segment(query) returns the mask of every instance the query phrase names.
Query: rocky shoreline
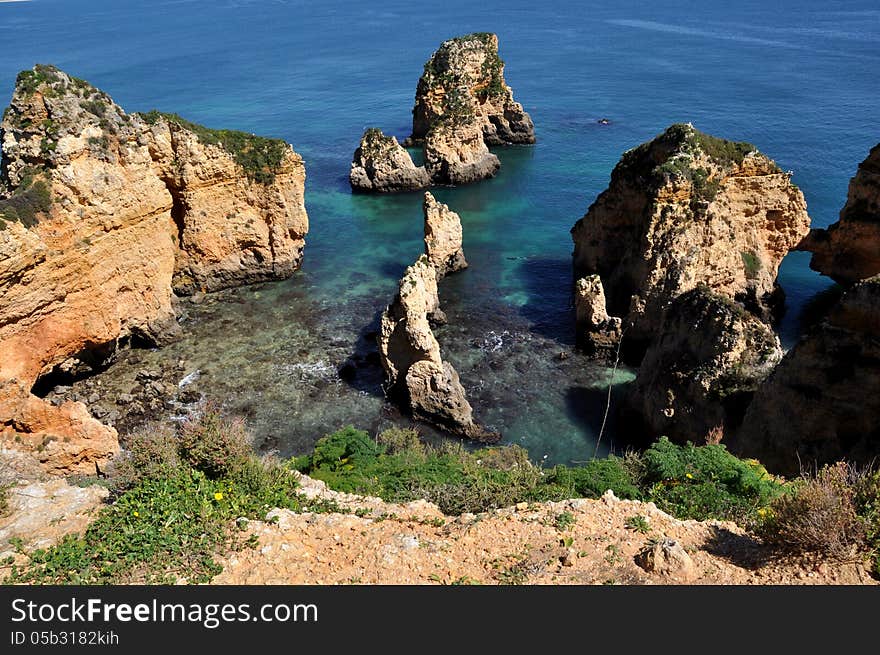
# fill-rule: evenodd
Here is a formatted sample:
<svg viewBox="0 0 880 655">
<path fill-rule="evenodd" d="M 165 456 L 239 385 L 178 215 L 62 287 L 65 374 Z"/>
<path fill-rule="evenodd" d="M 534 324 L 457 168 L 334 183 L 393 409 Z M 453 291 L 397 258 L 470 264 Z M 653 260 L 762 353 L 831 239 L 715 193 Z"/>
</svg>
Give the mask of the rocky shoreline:
<svg viewBox="0 0 880 655">
<path fill-rule="evenodd" d="M 3 161 L 0 183 L 0 440 L 5 460 L 27 463 L 13 475 L 12 514 L 0 540 L 27 534 L 34 549 L 84 525 L 106 496 L 99 488 L 81 492 L 58 478 L 72 475 L 104 477 L 128 440 L 144 438 L 137 430 L 154 419 L 182 420 L 206 399 L 197 382 L 203 372 L 185 357 L 144 365 L 139 347 L 165 348 L 179 338 L 189 310 L 216 302 L 215 292 L 291 276 L 302 264 L 309 218 L 305 208 L 305 164 L 292 146 L 280 140 L 197 125 L 171 113 L 126 113 L 106 93 L 49 65 L 22 72 L 0 127 Z M 674 124 L 653 139 L 624 152 L 607 185 L 571 229 L 573 327 L 582 357 L 612 367 L 600 438 L 611 409 L 613 374 L 621 363 L 639 368 L 613 412 L 631 446 L 667 438 L 677 444 L 721 444 L 739 456 L 759 459 L 771 473 L 796 476 L 805 463 L 817 467 L 841 461 L 869 466 L 880 452 L 879 399 L 880 261 L 875 250 L 880 222 L 880 144 L 859 165 L 837 224 L 812 231 L 804 195 L 779 166 L 754 146 L 702 133 L 690 124 Z M 423 200 L 424 253 L 405 269 L 393 298 L 371 328 L 365 314 L 360 335 L 376 347 L 328 362 L 306 362 L 300 350 L 291 366 L 322 365 L 321 385 L 361 385 L 360 375 L 384 374 L 383 397 L 366 401 L 448 435 L 494 444 L 503 438 L 472 399 L 479 390 L 484 410 L 492 373 L 468 383 L 434 333 L 457 328 L 441 308 L 438 283 L 468 267 L 461 216 L 426 191 Z M 390 193 L 473 183 L 494 176 L 502 163 L 488 146 L 535 143 L 534 125 L 504 79 L 496 34 L 477 33 L 444 41 L 426 64 L 416 90 L 412 134 L 403 144 L 374 127 L 365 132 L 353 157 L 349 179 L 353 192 Z M 447 540 L 458 549 L 467 531 L 418 530 L 403 540 L 366 515 L 314 521 L 312 516 L 280 512 L 281 527 L 260 523 L 254 531 L 281 548 L 295 531 L 321 542 L 321 526 L 371 533 L 369 537 L 340 542 L 340 550 L 379 548 L 391 558 L 309 568 L 303 582 L 342 574 L 375 582 L 426 582 L 425 573 L 491 582 L 486 562 L 475 564 L 470 542 L 454 568 L 405 554 L 410 545 Z M 794 348 L 784 353 L 775 329 L 786 297 L 777 279 L 782 259 L 795 249 L 813 252 L 810 266 L 843 286 L 842 296 Z M 652 565 L 618 570 L 625 582 L 752 583 L 758 577 L 735 570 L 716 575 L 719 564 L 706 554 L 697 567 L 685 551 L 661 540 L 626 556 Z M 622 523 L 612 494 L 601 507 L 570 500 L 567 504 L 509 508 L 476 519 L 513 540 L 553 540 L 528 524 L 565 510 L 589 527 L 572 538 L 589 540 L 603 521 Z M 595 582 L 612 573 L 591 558 L 578 565 L 570 546 L 546 559 L 529 582 Z M 286 556 L 263 558 L 228 559 L 228 581 L 269 582 L 266 566 L 283 568 L 286 581 L 303 562 Z M 694 548 L 720 525 L 685 526 L 658 514 L 657 518 Z M 372 512 L 379 500 L 340 496 L 303 477 L 308 493 Z M 414 522 L 463 523 L 422 504 Z M 54 516 L 49 533 L 21 517 L 36 511 Z M 792 582 L 792 570 L 782 567 L 763 580 Z M 405 561 L 407 573 L 395 578 L 382 563 Z M 406 147 L 423 147 L 424 165 L 416 166 Z M 571 371 L 560 365 L 559 387 L 574 383 Z M 595 414 L 576 393 L 572 411 Z M 119 367 L 113 381 L 96 374 L 112 365 Z M 656 507 L 638 505 L 626 509 L 656 516 Z M 375 396 L 377 383 L 357 388 L 366 397 Z M 517 361 L 521 375 L 538 374 Z M 389 538 L 401 548 L 383 548 Z"/>
</svg>

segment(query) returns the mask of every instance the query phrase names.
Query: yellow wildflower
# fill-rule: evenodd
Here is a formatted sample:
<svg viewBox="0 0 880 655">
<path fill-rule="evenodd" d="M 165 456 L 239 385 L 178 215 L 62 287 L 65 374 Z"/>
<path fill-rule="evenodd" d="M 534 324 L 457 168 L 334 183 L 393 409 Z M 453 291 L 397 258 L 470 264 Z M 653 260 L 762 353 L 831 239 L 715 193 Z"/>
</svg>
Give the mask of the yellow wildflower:
<svg viewBox="0 0 880 655">
<path fill-rule="evenodd" d="M 687 473 L 686 476 L 686 478 L 691 479 L 693 479 L 693 475 L 691 473 Z"/>
<path fill-rule="evenodd" d="M 218 501 L 222 500 L 224 496 L 222 492 L 215 492 L 214 495 L 214 499 Z"/>
<path fill-rule="evenodd" d="M 133 513 L 132 513 L 134 517 L 139 517 L 139 515 L 138 511 L 133 511 Z"/>
<path fill-rule="evenodd" d="M 761 508 L 757 510 L 757 512 L 758 516 L 762 517 L 766 516 L 767 512 L 767 509 L 765 508 Z"/>
</svg>

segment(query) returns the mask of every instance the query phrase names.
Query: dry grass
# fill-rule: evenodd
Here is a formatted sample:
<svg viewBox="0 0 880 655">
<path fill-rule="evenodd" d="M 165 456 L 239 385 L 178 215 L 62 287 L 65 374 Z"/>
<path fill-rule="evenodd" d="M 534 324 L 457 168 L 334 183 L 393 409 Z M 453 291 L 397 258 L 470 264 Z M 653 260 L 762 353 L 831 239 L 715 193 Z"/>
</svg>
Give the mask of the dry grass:
<svg viewBox="0 0 880 655">
<path fill-rule="evenodd" d="M 801 481 L 792 493 L 777 498 L 772 504 L 767 518 L 758 530 L 765 542 L 775 547 L 783 554 L 817 553 L 843 561 L 855 559 L 866 548 L 866 533 L 864 521 L 857 515 L 856 492 L 863 474 L 844 462 L 823 467 L 817 474 L 804 474 Z"/>
</svg>

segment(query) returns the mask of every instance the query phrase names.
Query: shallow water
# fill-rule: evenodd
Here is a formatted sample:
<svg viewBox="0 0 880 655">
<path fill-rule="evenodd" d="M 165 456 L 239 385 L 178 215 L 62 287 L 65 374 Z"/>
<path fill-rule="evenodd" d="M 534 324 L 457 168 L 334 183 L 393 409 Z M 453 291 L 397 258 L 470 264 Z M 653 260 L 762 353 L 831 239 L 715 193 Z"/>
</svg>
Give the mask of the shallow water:
<svg viewBox="0 0 880 655">
<path fill-rule="evenodd" d="M 856 166 L 876 142 L 876 92 L 880 85 L 880 13 L 871 2 L 848 2 L 844 11 L 815 0 L 725 4 L 668 2 L 644 8 L 643 3 L 557 2 L 550 6 L 515 1 L 475 3 L 449 0 L 441 14 L 404 1 L 330 3 L 184 0 L 134 4 L 104 0 L 37 0 L 0 5 L 0 95 L 10 96 L 16 72 L 37 62 L 52 63 L 103 88 L 128 110 L 164 109 L 211 126 L 237 128 L 287 139 L 304 156 L 307 166 L 307 205 L 312 223 L 303 270 L 287 281 L 233 292 L 188 309 L 186 340 L 161 352 L 144 354 L 148 361 L 187 360 L 183 374 L 202 371 L 192 386 L 246 414 L 260 441 L 285 453 L 302 452 L 320 435 L 348 422 L 371 430 L 399 419 L 382 404 L 379 367 L 368 357 L 370 324 L 392 296 L 401 271 L 422 251 L 420 194 L 379 197 L 351 196 L 346 179 L 351 155 L 365 126 L 376 125 L 401 138 L 407 135 L 415 86 L 424 61 L 445 37 L 486 29 L 499 33 L 507 80 L 536 123 L 537 146 L 497 149 L 503 168 L 496 180 L 435 193 L 462 216 L 469 269 L 445 280 L 440 294 L 451 323 L 437 332 L 447 358 L 458 368 L 480 419 L 504 431 L 506 441 L 524 444 L 534 457 L 563 462 L 591 457 L 604 410 L 608 370 L 574 355 L 563 360 L 557 354 L 573 349 L 573 316 L 569 306 L 571 227 L 605 185 L 621 152 L 656 135 L 672 122 L 690 121 L 709 134 L 753 142 L 793 174 L 806 196 L 815 226 L 835 221 Z M 801 309 L 830 283 L 808 269 L 809 255 L 795 252 L 784 261 L 780 278 L 791 307 L 779 329 L 788 346 L 801 332 Z M 340 380 L 336 369 L 358 353 L 363 364 L 352 381 Z M 599 452 L 612 444 L 613 426 Z"/>
</svg>

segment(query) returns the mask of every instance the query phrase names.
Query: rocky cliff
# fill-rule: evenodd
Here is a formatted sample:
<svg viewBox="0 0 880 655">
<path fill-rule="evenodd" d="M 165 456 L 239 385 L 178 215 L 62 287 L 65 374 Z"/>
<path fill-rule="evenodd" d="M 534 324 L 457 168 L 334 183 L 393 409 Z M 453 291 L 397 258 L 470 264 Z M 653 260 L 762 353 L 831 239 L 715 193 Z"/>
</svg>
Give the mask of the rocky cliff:
<svg viewBox="0 0 880 655">
<path fill-rule="evenodd" d="M 464 269 L 468 265 L 462 249 L 463 233 L 460 217 L 446 205 L 437 201 L 432 194 L 426 192 L 424 196 L 423 208 L 424 216 L 424 235 L 425 249 L 428 261 L 437 271 L 438 280 L 450 273 Z"/>
<path fill-rule="evenodd" d="M 621 318 L 628 341 L 647 343 L 658 333 L 666 307 L 674 298 L 702 284 L 717 293 L 740 302 L 759 317 L 770 318 L 780 296 L 775 277 L 782 258 L 807 234 L 810 222 L 802 192 L 790 182 L 790 175 L 749 144 L 726 141 L 699 132 L 690 125 L 673 125 L 655 139 L 625 153 L 611 174 L 610 184 L 573 228 L 575 277 L 598 274 L 607 298 L 607 314 Z"/>
<path fill-rule="evenodd" d="M 841 459 L 864 463 L 875 461 L 880 449 L 880 361 L 880 275 L 858 284 L 845 293 L 824 322 L 807 334 L 784 358 L 771 375 L 758 389 L 744 419 L 735 444 L 738 452 L 759 458 L 771 470 L 792 474 L 799 472 L 802 466 L 812 469 L 815 463 L 830 463 Z"/>
<path fill-rule="evenodd" d="M 419 189 L 429 185 L 454 185 L 470 183 L 496 175 L 501 161 L 487 149 L 489 145 L 535 143 L 533 122 L 521 105 L 514 100 L 512 90 L 504 80 L 504 63 L 499 57 L 497 36 L 489 33 L 476 33 L 444 41 L 426 64 L 417 87 L 413 117 L 413 132 L 407 144 L 424 144 L 425 167 L 416 167 L 405 150 L 373 128 L 365 133 L 354 156 L 350 178 L 352 187 L 357 190 L 382 192 Z"/>
<path fill-rule="evenodd" d="M 725 431 L 732 433 L 738 426 L 755 389 L 781 359 L 783 354 L 778 338 L 769 327 L 729 299 L 700 286 L 677 297 L 666 312 L 659 336 L 648 349 L 627 400 L 626 415 L 640 424 L 636 431 L 653 439 L 667 435 L 672 441 L 702 443 L 709 439 L 720 439 Z"/>
<path fill-rule="evenodd" d="M 474 423 L 472 410 L 455 369 L 441 358 L 440 347 L 428 321 L 440 310 L 437 289 L 438 272 L 424 254 L 413 265 L 407 268 L 399 283 L 399 293 L 383 314 L 378 338 L 380 358 L 388 380 L 388 395 L 397 400 L 417 418 L 436 425 L 449 432 L 482 442 L 497 442 L 501 436 Z"/>
<path fill-rule="evenodd" d="M 91 472 L 118 449 L 115 431 L 96 422 L 78 402 L 52 406 L 29 393 L 37 378 L 54 370 L 74 368 L 107 358 L 120 342 L 132 337 L 159 345 L 177 333 L 171 289 L 183 293 L 287 276 L 300 264 L 308 223 L 303 201 L 304 165 L 288 144 L 237 132 L 210 130 L 165 113 L 127 114 L 103 92 L 52 67 L 40 66 L 19 75 L 12 101 L 0 125 L 3 153 L 0 204 L 0 427 L 4 443 L 19 441 L 37 451 L 48 470 Z"/>
<path fill-rule="evenodd" d="M 859 165 L 857 173 L 850 181 L 847 201 L 840 213 L 839 221 L 826 229 L 813 229 L 801 245 L 801 249 L 814 252 L 809 267 L 846 285 L 880 274 L 880 143 L 870 151 L 867 158 Z"/>
</svg>

